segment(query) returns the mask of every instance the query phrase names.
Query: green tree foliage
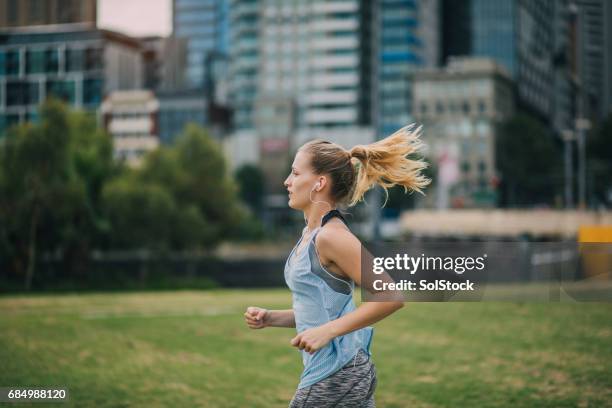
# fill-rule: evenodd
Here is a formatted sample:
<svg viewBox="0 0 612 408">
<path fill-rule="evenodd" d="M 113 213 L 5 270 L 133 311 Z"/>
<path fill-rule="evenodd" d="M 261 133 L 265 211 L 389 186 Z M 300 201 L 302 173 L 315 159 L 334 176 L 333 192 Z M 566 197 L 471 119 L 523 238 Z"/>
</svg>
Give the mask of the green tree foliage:
<svg viewBox="0 0 612 408">
<path fill-rule="evenodd" d="M 188 125 L 173 147 L 162 147 L 148 155 L 139 169 L 127 172 L 105 187 L 103 195 L 104 206 L 112 227 L 112 246 L 126 248 L 186 249 L 209 248 L 224 238 L 233 237 L 247 214 L 238 206 L 236 187 L 233 180 L 229 178 L 223 154 L 218 146 L 203 129 L 195 125 Z"/>
<path fill-rule="evenodd" d="M 265 187 L 263 172 L 257 166 L 250 164 L 245 164 L 236 170 L 235 177 L 239 185 L 239 192 L 240 196 L 245 203 L 247 203 L 253 212 L 258 213 L 262 210 Z"/>
<path fill-rule="evenodd" d="M 26 289 L 30 289 L 39 250 L 62 250 L 67 254 L 68 268 L 79 262 L 91 243 L 91 239 L 103 230 L 105 224 L 100 217 L 97 201 L 101 186 L 113 171 L 112 158 L 112 146 L 110 137 L 96 127 L 94 118 L 83 113 L 69 112 L 60 101 L 49 99 L 40 109 L 40 123 L 19 125 L 10 129 L 0 148 L 0 250 L 0 254 L 7 259 L 12 270 L 24 276 Z"/>
<path fill-rule="evenodd" d="M 554 203 L 555 194 L 560 194 L 563 180 L 563 173 L 562 164 L 563 154 L 560 144 L 556 142 L 554 136 L 542 125 L 537 121 L 526 115 L 517 115 L 502 123 L 499 127 L 495 143 L 497 168 L 501 175 L 501 205 L 510 207 L 546 204 L 550 205 Z"/>
<path fill-rule="evenodd" d="M 148 154 L 140 168 L 134 169 L 127 168 L 113 160 L 112 138 L 99 128 L 93 115 L 82 112 L 70 112 L 62 102 L 50 99 L 40 107 L 40 123 L 19 125 L 10 129 L 0 143 L 0 268 L 24 279 L 26 290 L 31 288 L 39 252 L 59 254 L 69 274 L 87 273 L 91 250 L 146 248 L 154 250 L 204 249 L 212 247 L 222 239 L 235 237 L 244 232 L 245 224 L 253 230 L 253 223 L 237 198 L 237 187 L 229 175 L 220 147 L 197 125 L 188 126 L 175 146 L 161 148 Z"/>
</svg>

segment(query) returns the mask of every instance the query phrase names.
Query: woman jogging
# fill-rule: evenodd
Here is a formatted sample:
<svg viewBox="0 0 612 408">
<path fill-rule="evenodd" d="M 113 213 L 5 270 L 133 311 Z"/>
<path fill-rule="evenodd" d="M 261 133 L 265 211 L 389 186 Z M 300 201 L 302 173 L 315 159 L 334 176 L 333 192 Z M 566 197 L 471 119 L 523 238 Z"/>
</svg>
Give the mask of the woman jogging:
<svg viewBox="0 0 612 408">
<path fill-rule="evenodd" d="M 377 184 L 386 189 L 396 185 L 404 186 L 405 190 L 421 191 L 430 181 L 422 175 L 426 162 L 406 157 L 421 148 L 420 131 L 411 125 L 376 143 L 356 146 L 349 151 L 334 143 L 318 140 L 308 142 L 299 149 L 294 159 L 291 173 L 284 183 L 288 190 L 290 207 L 303 212 L 306 224 L 301 237 L 289 256 L 285 266 L 285 280 L 292 293 L 292 310 L 269 310 L 255 306 L 248 307 L 244 315 L 247 325 L 254 330 L 269 327 L 296 327 L 298 333 L 289 343 L 301 351 L 304 369 L 290 407 L 374 407 L 374 393 L 377 383 L 375 366 L 371 361 L 370 348 L 374 329 L 368 326 L 389 315 L 403 306 L 401 301 L 381 302 L 365 302 L 357 309 L 353 300 L 354 285 L 361 285 L 361 243 L 349 230 L 336 206 L 348 202 L 350 207 L 360 201 L 367 190 Z"/>
</svg>

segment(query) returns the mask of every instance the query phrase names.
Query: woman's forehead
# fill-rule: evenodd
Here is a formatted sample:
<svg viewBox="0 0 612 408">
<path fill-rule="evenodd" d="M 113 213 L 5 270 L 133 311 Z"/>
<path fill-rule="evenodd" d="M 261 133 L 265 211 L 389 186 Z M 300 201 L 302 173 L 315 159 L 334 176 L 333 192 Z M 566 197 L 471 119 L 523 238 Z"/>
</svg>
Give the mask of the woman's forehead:
<svg viewBox="0 0 612 408">
<path fill-rule="evenodd" d="M 310 160 L 310 154 L 309 153 L 302 150 L 299 150 L 296 154 L 294 158 L 294 160 L 292 166 L 299 169 L 305 169 L 310 167 L 310 163 L 309 158 Z"/>
</svg>

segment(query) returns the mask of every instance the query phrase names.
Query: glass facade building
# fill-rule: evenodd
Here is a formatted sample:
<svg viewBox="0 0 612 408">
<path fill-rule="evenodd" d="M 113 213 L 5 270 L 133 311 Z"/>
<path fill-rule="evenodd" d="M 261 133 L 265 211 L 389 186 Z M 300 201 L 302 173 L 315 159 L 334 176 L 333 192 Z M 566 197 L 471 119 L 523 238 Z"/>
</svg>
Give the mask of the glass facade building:
<svg viewBox="0 0 612 408">
<path fill-rule="evenodd" d="M 551 0 L 532 1 L 524 0 L 444 0 L 443 15 L 443 59 L 445 63 L 449 57 L 461 56 L 490 57 L 503 66 L 511 75 L 516 84 L 519 98 L 518 103 L 545 120 L 551 120 L 553 113 L 553 59 L 555 39 L 555 3 Z"/>
<path fill-rule="evenodd" d="M 231 46 L 229 52 L 231 64 L 230 69 L 230 97 L 234 112 L 233 122 L 235 130 L 254 129 L 254 106 L 259 75 L 259 67 L 260 55 L 259 51 L 260 33 L 260 17 L 259 10 L 260 0 L 232 0 L 230 7 L 230 38 Z"/>
<path fill-rule="evenodd" d="M 437 40 L 438 18 L 439 13 L 437 0 L 383 0 L 378 2 L 379 6 L 376 11 L 378 32 L 378 53 L 377 84 L 378 138 L 384 137 L 413 121 L 412 116 L 412 88 L 410 74 L 415 72 L 419 68 L 436 66 L 439 45 Z"/>
<path fill-rule="evenodd" d="M 51 28 L 47 30 L 32 30 L 6 31 L 0 34 L 0 135 L 12 124 L 36 119 L 38 107 L 47 97 L 54 96 L 79 109 L 94 111 L 98 109 L 105 94 L 117 89 L 133 89 L 141 87 L 143 70 L 141 50 L 138 42 L 124 35 L 105 30 L 76 30 Z"/>
<path fill-rule="evenodd" d="M 96 110 L 102 100 L 104 80 L 103 50 L 104 44 L 102 37 L 95 31 L 84 32 L 29 34 L 11 33 L 0 34 L 0 133 L 13 124 L 36 118 L 38 106 L 46 97 L 55 96 L 76 107 L 92 110 Z"/>
<path fill-rule="evenodd" d="M 173 0 L 173 16 L 174 36 L 187 40 L 185 75 L 187 88 L 203 88 L 206 83 L 206 59 L 210 53 L 227 53 L 229 44 L 229 0 Z"/>
</svg>

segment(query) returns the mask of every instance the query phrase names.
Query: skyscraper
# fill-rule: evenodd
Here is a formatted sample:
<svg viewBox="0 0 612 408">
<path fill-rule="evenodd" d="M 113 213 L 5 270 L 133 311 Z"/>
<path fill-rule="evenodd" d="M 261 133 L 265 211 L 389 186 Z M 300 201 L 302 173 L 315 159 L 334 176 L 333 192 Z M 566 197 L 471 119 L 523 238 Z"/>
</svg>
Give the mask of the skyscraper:
<svg viewBox="0 0 612 408">
<path fill-rule="evenodd" d="M 578 72 L 584 104 L 584 114 L 599 120 L 612 111 L 612 3 L 607 0 L 576 0 L 577 10 L 577 24 Z"/>
<path fill-rule="evenodd" d="M 552 0 L 531 1 L 525 0 L 443 0 L 443 62 L 453 56 L 480 56 L 492 58 L 507 69 L 517 85 L 519 105 L 546 121 L 552 120 L 554 91 L 552 86 L 553 80 L 552 66 L 554 50 L 554 5 Z"/>
<path fill-rule="evenodd" d="M 254 125 L 253 112 L 259 69 L 259 41 L 260 23 L 259 0 L 246 1 L 242 0 L 232 0 L 230 7 L 230 44 L 229 51 L 231 63 L 229 70 L 231 80 L 230 85 L 231 102 L 234 109 L 234 127 L 239 130 L 252 129 Z"/>
<path fill-rule="evenodd" d="M 227 53 L 228 49 L 229 21 L 229 0 L 173 0 L 173 35 L 178 38 L 186 40 L 186 55 L 185 76 L 187 88 L 204 88 L 206 81 L 206 59 L 210 53 Z"/>
<path fill-rule="evenodd" d="M 286 160 L 279 156 L 286 155 L 307 140 L 318 137 L 346 145 L 370 142 L 373 137 L 372 124 L 373 2 L 361 0 L 284 1 L 280 0 L 236 0 L 231 3 L 231 94 L 234 110 L 234 124 L 239 136 L 251 133 L 250 139 L 257 138 L 261 157 L 276 157 L 273 161 L 283 164 L 282 173 L 286 170 Z M 269 173 L 280 174 L 278 169 Z"/>
<path fill-rule="evenodd" d="M 375 12 L 376 44 L 377 71 L 375 83 L 377 98 L 378 137 L 388 135 L 412 121 L 412 95 L 410 74 L 421 68 L 431 68 L 439 63 L 439 0 L 413 0 L 409 1 L 383 0 L 375 3 L 378 5 Z"/>
</svg>

